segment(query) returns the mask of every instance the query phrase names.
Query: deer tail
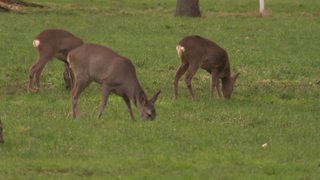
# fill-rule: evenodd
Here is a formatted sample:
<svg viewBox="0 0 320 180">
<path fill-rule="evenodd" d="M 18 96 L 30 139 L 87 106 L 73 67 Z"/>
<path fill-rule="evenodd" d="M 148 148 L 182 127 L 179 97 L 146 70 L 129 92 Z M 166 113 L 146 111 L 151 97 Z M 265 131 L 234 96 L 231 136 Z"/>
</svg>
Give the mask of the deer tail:
<svg viewBox="0 0 320 180">
<path fill-rule="evenodd" d="M 36 39 L 33 41 L 33 45 L 35 48 L 39 46 L 40 44 L 40 40 Z"/>
<path fill-rule="evenodd" d="M 177 52 L 180 59 L 182 59 L 182 57 L 185 51 L 185 48 L 182 46 L 178 44 L 176 47 Z"/>
</svg>

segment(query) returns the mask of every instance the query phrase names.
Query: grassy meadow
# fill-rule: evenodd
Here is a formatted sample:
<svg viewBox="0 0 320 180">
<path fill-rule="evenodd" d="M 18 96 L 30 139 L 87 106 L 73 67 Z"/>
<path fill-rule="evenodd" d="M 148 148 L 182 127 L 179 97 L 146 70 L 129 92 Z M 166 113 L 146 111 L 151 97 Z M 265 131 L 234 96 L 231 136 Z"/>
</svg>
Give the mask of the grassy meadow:
<svg viewBox="0 0 320 180">
<path fill-rule="evenodd" d="M 174 17 L 175 0 L 128 0 L 109 1 L 91 0 L 57 0 L 53 1 L 41 0 L 32 0 L 32 2 L 43 4 L 45 8 L 28 8 L 21 14 L 0 12 L 0 119 L 4 126 L 4 144 L 0 144 L 0 179 L 70 179 L 81 178 L 104 179 L 320 179 L 320 173 L 320 52 L 320 1 L 308 0 L 299 0 L 265 1 L 266 14 L 263 18 L 257 15 L 259 1 L 243 0 L 229 0 L 223 1 L 199 0 L 203 17 L 199 18 Z M 136 107 L 133 108 L 137 121 L 132 122 L 125 104 L 122 99 L 112 95 L 101 119 L 97 119 L 101 98 L 99 86 L 94 83 L 83 92 L 79 99 L 80 118 L 75 120 L 71 116 L 71 94 L 66 90 L 62 79 L 63 63 L 57 60 L 49 61 L 41 76 L 41 88 L 39 92 L 27 92 L 28 68 L 36 59 L 36 54 L 32 44 L 33 38 L 45 28 L 60 28 L 68 30 L 88 42 L 104 45 L 131 59 L 135 66 L 139 80 L 149 97 L 158 89 L 162 91 L 156 104 L 157 116 L 156 121 L 144 121 L 139 118 Z M 240 72 L 233 95 L 230 100 L 216 98 L 210 101 L 210 75 L 200 69 L 192 81 L 197 98 L 193 103 L 183 80 L 179 81 L 179 99 L 173 100 L 172 80 L 179 63 L 175 48 L 177 41 L 190 34 L 197 34 L 211 39 L 226 49 L 229 55 L 233 74 Z"/>
</svg>

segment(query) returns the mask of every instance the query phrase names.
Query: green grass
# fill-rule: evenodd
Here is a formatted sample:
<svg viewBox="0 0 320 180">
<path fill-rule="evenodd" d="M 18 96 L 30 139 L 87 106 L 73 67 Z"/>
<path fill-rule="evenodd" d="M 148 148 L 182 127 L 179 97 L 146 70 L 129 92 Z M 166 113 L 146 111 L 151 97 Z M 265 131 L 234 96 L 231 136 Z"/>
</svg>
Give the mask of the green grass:
<svg viewBox="0 0 320 180">
<path fill-rule="evenodd" d="M 203 18 L 174 17 L 175 1 L 164 0 L 160 2 L 148 0 L 95 1 L 83 0 L 79 1 L 63 0 L 55 1 L 33 0 L 48 7 L 41 9 L 26 9 L 24 14 L 0 13 L 0 102 L 0 118 L 4 125 L 5 144 L 0 144 L 0 179 L 73 179 L 77 178 L 118 179 L 319 179 L 320 169 L 319 149 L 320 145 L 320 107 L 319 78 L 320 17 L 319 10 L 320 2 L 311 0 L 300 1 L 296 0 L 266 1 L 267 17 L 257 17 L 258 3 L 247 0 L 235 0 L 221 1 L 200 0 Z M 118 96 L 111 96 L 106 109 L 101 119 L 97 119 L 101 97 L 98 85 L 93 84 L 81 94 L 79 101 L 80 118 L 75 120 L 71 118 L 71 102 L 70 93 L 64 89 L 62 78 L 63 64 L 56 60 L 48 63 L 41 77 L 41 90 L 36 93 L 27 93 L 28 68 L 36 60 L 36 53 L 32 46 L 32 41 L 35 35 L 46 28 L 61 28 L 66 29 L 81 37 L 86 41 L 105 45 L 130 58 L 135 65 L 140 82 L 149 96 L 158 89 L 162 91 L 156 104 L 157 118 L 152 122 L 140 120 L 136 108 L 133 109 L 137 120 L 133 123 L 124 102 Z M 191 34 L 198 34 L 216 42 L 229 51 L 232 73 L 241 72 L 231 100 L 209 99 L 210 76 L 200 69 L 193 81 L 197 100 L 193 103 L 182 80 L 179 85 L 179 99 L 172 100 L 172 80 L 179 63 L 174 46 L 181 38 Z M 265 143 L 269 144 L 265 149 L 260 146 Z"/>
</svg>

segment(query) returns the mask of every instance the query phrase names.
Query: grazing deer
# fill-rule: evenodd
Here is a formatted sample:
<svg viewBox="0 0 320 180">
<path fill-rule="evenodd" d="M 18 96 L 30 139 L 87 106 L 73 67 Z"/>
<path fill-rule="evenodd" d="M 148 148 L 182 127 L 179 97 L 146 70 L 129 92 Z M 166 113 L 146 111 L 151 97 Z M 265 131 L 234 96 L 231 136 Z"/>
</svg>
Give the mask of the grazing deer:
<svg viewBox="0 0 320 180">
<path fill-rule="evenodd" d="M 68 56 L 68 62 L 72 73 L 73 87 L 71 92 L 72 98 L 73 117 L 75 118 L 79 116 L 78 106 L 77 105 L 78 97 L 83 90 L 93 81 L 102 85 L 102 102 L 100 112 L 98 117 L 100 118 L 106 106 L 108 97 L 111 92 L 116 94 L 122 97 L 128 107 L 131 118 L 134 120 L 134 116 L 130 104 L 130 99 L 134 103 L 140 113 L 141 117 L 146 120 L 148 119 L 152 120 L 156 117 L 155 102 L 160 92 L 155 93 L 149 101 L 137 78 L 135 68 L 131 61 L 108 48 L 99 45 L 91 44 L 85 44 L 71 51 Z"/>
<path fill-rule="evenodd" d="M 37 61 L 30 67 L 29 72 L 29 90 L 31 90 L 34 84 L 38 89 L 40 86 L 40 80 L 39 80 L 41 73 L 45 66 L 48 61 L 54 57 L 64 62 L 65 64 L 65 70 L 63 74 L 64 76 L 65 84 L 67 89 L 71 87 L 71 80 L 70 73 L 68 68 L 67 59 L 67 55 L 69 51 L 83 44 L 83 41 L 79 38 L 68 32 L 64 30 L 56 29 L 48 29 L 43 31 L 35 37 L 35 40 L 33 41 L 33 45 L 36 49 L 38 54 Z"/>
<path fill-rule="evenodd" d="M 3 126 L 1 120 L 0 122 L 0 143 L 4 143 L 3 132 Z"/>
<path fill-rule="evenodd" d="M 174 87 L 174 97 L 177 98 L 178 94 L 178 82 L 182 75 L 186 72 L 185 81 L 193 100 L 195 100 L 195 95 L 192 86 L 191 81 L 193 77 L 199 68 L 200 67 L 210 73 L 212 77 L 211 88 L 211 99 L 214 95 L 214 89 L 216 88 L 218 92 L 219 98 L 221 98 L 221 94 L 219 82 L 219 77 L 222 82 L 222 88 L 223 96 L 228 99 L 230 98 L 233 90 L 234 84 L 239 74 L 239 72 L 233 76 L 230 75 L 230 66 L 228 58 L 227 52 L 215 43 L 209 40 L 199 36 L 187 36 L 180 41 L 176 47 L 177 52 L 181 63 L 175 75 L 173 83 Z"/>
</svg>

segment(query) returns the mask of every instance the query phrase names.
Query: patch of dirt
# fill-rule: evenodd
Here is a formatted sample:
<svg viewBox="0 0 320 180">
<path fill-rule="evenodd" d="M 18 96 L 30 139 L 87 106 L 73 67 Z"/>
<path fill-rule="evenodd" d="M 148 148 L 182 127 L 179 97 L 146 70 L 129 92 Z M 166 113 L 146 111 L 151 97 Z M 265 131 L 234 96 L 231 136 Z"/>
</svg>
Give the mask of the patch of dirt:
<svg viewBox="0 0 320 180">
<path fill-rule="evenodd" d="M 242 17 L 240 18 L 245 17 L 267 17 L 271 16 L 271 12 L 267 10 L 266 10 L 262 13 L 257 12 L 259 11 L 251 12 L 217 12 L 219 13 L 206 12 L 205 11 L 204 16 L 208 16 L 223 17 Z"/>
<path fill-rule="evenodd" d="M 44 6 L 39 4 L 28 2 L 26 2 L 22 0 L 0 0 L 0 12 L 12 12 L 19 13 L 23 12 L 25 6 L 26 7 L 32 7 L 43 8 Z"/>
</svg>

